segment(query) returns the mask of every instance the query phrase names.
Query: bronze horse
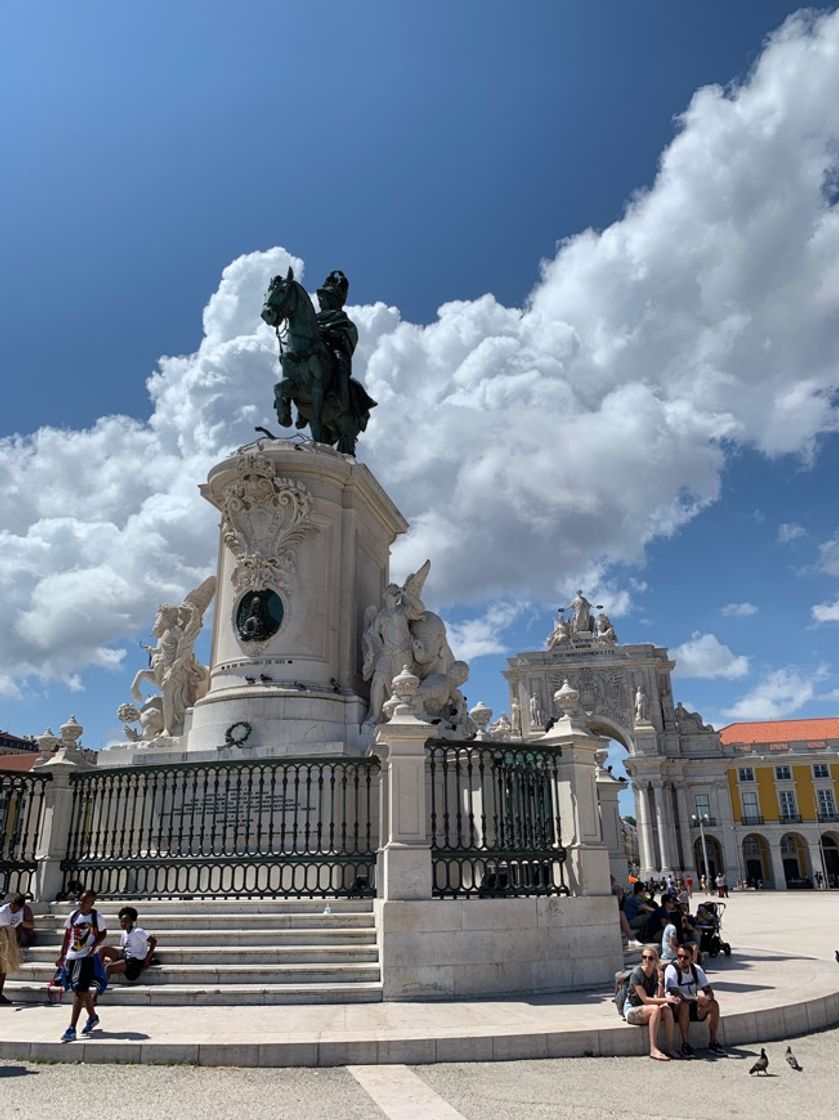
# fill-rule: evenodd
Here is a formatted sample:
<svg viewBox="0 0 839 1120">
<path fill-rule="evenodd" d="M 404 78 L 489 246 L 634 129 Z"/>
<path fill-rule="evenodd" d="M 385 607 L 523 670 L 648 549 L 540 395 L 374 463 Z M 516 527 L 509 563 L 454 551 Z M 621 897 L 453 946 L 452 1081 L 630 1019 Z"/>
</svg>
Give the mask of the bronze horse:
<svg viewBox="0 0 839 1120">
<path fill-rule="evenodd" d="M 276 276 L 271 280 L 261 314 L 262 319 L 277 331 L 283 377 L 275 386 L 275 406 L 279 422 L 284 427 L 292 426 L 291 403 L 297 407 L 296 427 L 303 428 L 308 424 L 314 441 L 336 446 L 339 451 L 354 455 L 359 432 L 365 430 L 371 409 L 375 404 L 358 381 L 349 376 L 342 394 L 339 378 L 338 357 L 324 341 L 313 305 L 306 290 L 295 278 L 291 267 L 286 276 Z"/>
</svg>

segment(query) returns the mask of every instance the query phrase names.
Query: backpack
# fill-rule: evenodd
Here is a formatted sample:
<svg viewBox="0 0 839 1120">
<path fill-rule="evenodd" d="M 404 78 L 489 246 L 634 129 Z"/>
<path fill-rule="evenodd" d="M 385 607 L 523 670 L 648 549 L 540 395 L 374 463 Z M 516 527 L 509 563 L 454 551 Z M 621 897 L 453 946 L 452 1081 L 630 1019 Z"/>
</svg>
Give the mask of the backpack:
<svg viewBox="0 0 839 1120">
<path fill-rule="evenodd" d="M 631 968 L 618 971 L 615 975 L 614 992 L 613 1001 L 618 1014 L 623 1020 L 624 1016 L 624 1008 L 629 991 L 631 974 L 635 970 Z"/>
<path fill-rule="evenodd" d="M 96 929 L 97 933 L 100 929 L 99 912 L 93 907 L 89 913 L 93 920 L 93 927 Z M 81 913 L 80 909 L 76 909 L 70 917 L 70 922 L 72 926 Z"/>
<path fill-rule="evenodd" d="M 691 973 L 693 980 L 695 986 L 697 987 L 697 991 L 699 991 L 699 987 L 698 974 L 696 966 L 692 961 L 690 964 Z M 667 965 L 672 964 L 675 962 L 669 961 Z"/>
</svg>

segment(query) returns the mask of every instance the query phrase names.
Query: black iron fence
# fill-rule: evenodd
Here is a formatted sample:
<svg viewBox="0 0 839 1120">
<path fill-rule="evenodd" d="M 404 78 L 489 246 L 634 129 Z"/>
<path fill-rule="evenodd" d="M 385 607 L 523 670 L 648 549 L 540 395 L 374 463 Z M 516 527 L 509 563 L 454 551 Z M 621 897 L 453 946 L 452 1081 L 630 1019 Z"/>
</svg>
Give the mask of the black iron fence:
<svg viewBox="0 0 839 1120">
<path fill-rule="evenodd" d="M 74 776 L 72 814 L 67 857 L 62 863 L 64 898 L 87 886 L 103 896 L 126 898 L 193 896 L 287 897 L 374 896 L 378 824 L 379 761 L 373 758 L 308 758 L 173 764 L 99 770 Z"/>
<path fill-rule="evenodd" d="M 0 770 L 0 864 L 0 894 L 31 892 L 36 863 L 36 851 L 44 814 L 45 792 L 50 775 L 4 771 Z"/>
<path fill-rule="evenodd" d="M 427 744 L 431 843 L 434 879 L 433 894 L 439 897 L 503 897 L 568 894 L 564 873 L 565 852 L 560 843 L 560 819 L 556 795 L 558 749 L 538 750 L 502 744 L 438 742 Z"/>
</svg>

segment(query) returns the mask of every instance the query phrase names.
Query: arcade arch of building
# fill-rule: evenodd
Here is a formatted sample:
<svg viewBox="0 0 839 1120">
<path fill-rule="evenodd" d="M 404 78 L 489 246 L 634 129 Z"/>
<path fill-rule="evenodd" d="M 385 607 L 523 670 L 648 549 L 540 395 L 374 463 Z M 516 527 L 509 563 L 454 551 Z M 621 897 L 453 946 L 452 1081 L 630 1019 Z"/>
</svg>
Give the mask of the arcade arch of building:
<svg viewBox="0 0 839 1120">
<path fill-rule="evenodd" d="M 675 665 L 665 648 L 646 643 L 622 645 L 611 629 L 608 640 L 595 631 L 575 633 L 566 625 L 560 642 L 548 640 L 550 648 L 536 652 L 522 652 L 509 659 L 505 673 L 511 702 L 517 700 L 524 736 L 540 733 L 549 719 L 557 715 L 552 697 L 566 679 L 580 694 L 580 704 L 591 732 L 624 745 L 635 805 L 641 877 L 684 871 L 697 879 L 707 870 L 713 878 L 723 870 L 730 885 L 740 880 L 774 890 L 821 884 L 839 888 L 839 822 L 831 828 L 814 809 L 810 818 L 785 824 L 783 811 L 752 816 L 736 794 L 738 766 L 750 758 L 721 739 L 719 732 L 673 699 L 671 675 Z M 625 853 L 609 850 L 616 879 L 625 874 Z M 611 776 L 600 770 L 598 786 L 601 796 Z M 839 764 L 837 760 L 833 780 L 839 779 Z M 771 762 L 788 761 L 780 755 Z"/>
</svg>

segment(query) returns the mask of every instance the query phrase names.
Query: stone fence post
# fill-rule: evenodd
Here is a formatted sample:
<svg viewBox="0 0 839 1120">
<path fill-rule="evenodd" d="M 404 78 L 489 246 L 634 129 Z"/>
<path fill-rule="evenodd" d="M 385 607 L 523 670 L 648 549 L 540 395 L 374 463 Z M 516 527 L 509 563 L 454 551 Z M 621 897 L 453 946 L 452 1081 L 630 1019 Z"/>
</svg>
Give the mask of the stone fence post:
<svg viewBox="0 0 839 1120">
<path fill-rule="evenodd" d="M 602 839 L 609 853 L 610 872 L 621 886 L 626 883 L 628 871 L 628 861 L 624 851 L 619 804 L 619 795 L 623 784 L 603 767 L 608 752 L 602 747 L 595 752 L 597 766 L 595 774 L 596 780 L 596 789 L 600 812 Z"/>
<path fill-rule="evenodd" d="M 562 752 L 557 761 L 558 776 L 556 793 L 561 824 L 561 841 L 566 850 L 566 867 L 571 894 L 591 896 L 611 894 L 609 852 L 604 843 L 596 787 L 596 758 L 605 743 L 586 729 L 578 710 L 579 694 L 565 682 L 553 697 L 563 713 L 550 731 L 533 742 L 540 746 L 560 746 Z"/>
<path fill-rule="evenodd" d="M 81 754 L 71 748 L 61 748 L 43 762 L 36 763 L 33 771 L 52 775 L 52 780 L 46 784 L 43 821 L 36 849 L 37 867 L 35 877 L 34 899 L 38 902 L 49 902 L 54 900 L 61 887 L 63 875 L 60 864 L 67 855 L 72 811 L 73 793 L 70 781 L 71 775 L 92 769 L 91 764 L 85 760 Z"/>
<path fill-rule="evenodd" d="M 394 699 L 386 707 L 393 709 L 389 721 L 378 727 L 372 752 L 382 759 L 382 819 L 378 898 L 389 901 L 430 899 L 432 895 L 432 868 L 427 809 L 425 744 L 432 730 L 430 723 L 417 719 L 411 703 L 420 681 L 405 667 L 393 682 Z"/>
</svg>

